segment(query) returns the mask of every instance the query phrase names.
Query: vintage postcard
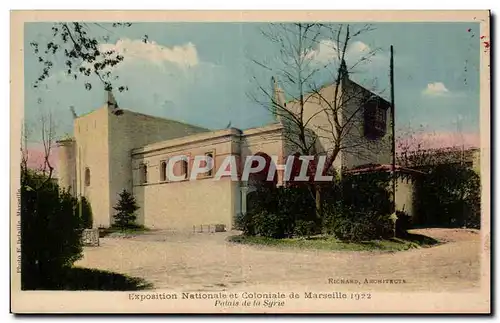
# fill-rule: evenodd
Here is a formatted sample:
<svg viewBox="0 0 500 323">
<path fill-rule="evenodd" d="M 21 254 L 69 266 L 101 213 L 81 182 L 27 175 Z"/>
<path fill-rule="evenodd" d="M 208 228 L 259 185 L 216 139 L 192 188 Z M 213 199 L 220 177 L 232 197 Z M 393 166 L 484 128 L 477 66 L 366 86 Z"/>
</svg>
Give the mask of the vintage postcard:
<svg viewBox="0 0 500 323">
<path fill-rule="evenodd" d="M 490 12 L 481 11 L 13 11 L 11 21 L 11 312 L 21 313 L 490 313 Z"/>
</svg>

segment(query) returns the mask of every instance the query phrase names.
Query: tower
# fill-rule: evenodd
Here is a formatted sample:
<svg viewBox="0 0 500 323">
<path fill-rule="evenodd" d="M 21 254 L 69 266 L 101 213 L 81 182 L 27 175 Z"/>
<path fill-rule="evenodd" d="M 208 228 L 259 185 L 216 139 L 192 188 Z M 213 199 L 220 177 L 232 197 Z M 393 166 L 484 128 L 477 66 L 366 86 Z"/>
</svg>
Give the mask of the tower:
<svg viewBox="0 0 500 323">
<path fill-rule="evenodd" d="M 271 77 L 272 89 L 272 100 L 271 105 L 272 103 L 271 112 L 272 110 L 273 117 L 276 121 L 280 121 L 281 117 L 279 117 L 283 114 L 282 110 L 286 108 L 286 103 L 285 99 L 284 92 L 279 85 L 275 77 Z"/>
<path fill-rule="evenodd" d="M 59 165 L 58 170 L 58 183 L 61 188 L 66 189 L 75 197 L 77 192 L 76 181 L 76 143 L 73 138 L 70 138 L 57 141 Z"/>
</svg>

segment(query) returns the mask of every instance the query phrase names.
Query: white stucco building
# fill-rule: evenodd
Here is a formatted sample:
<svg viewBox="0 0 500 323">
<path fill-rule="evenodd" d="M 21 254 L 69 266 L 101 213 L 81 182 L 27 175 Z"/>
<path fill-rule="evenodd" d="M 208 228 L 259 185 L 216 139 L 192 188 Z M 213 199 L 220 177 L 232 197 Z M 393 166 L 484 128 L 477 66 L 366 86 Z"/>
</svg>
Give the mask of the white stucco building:
<svg viewBox="0 0 500 323">
<path fill-rule="evenodd" d="M 248 183 L 233 181 L 228 177 L 217 181 L 213 180 L 214 172 L 201 176 L 195 181 L 170 182 L 165 175 L 165 164 L 172 156 L 189 155 L 189 165 L 176 164 L 176 174 L 186 174 L 187 179 L 194 156 L 208 154 L 213 157 L 215 170 L 227 156 L 232 155 L 243 164 L 247 156 L 261 154 L 279 157 L 284 165 L 287 158 L 298 151 L 289 139 L 295 126 L 277 113 L 276 122 L 261 127 L 243 130 L 234 128 L 211 130 L 175 121 L 137 113 L 120 108 L 110 93 L 107 104 L 89 114 L 77 117 L 74 121 L 74 134 L 72 138 L 59 141 L 60 150 L 59 184 L 64 187 L 70 188 L 73 194 L 86 196 L 91 203 L 95 227 L 109 227 L 112 223 L 112 217 L 119 193 L 124 189 L 133 193 L 139 205 L 137 222 L 151 228 L 192 230 L 193 226 L 223 224 L 229 229 L 233 227 L 235 216 L 245 211 L 245 199 Z M 351 149 L 342 149 L 334 163 L 335 168 L 349 168 L 369 164 L 391 164 L 391 143 L 389 103 L 352 81 L 346 74 L 337 92 L 346 99 L 352 93 L 362 94 L 364 101 L 354 100 L 345 103 L 345 111 L 339 114 L 340 121 L 350 110 L 356 116 L 345 130 L 346 134 L 342 141 L 355 143 Z M 307 129 L 319 139 L 315 143 L 315 152 L 332 150 L 332 141 L 324 102 L 314 93 L 309 95 L 304 106 L 304 117 L 308 120 Z M 297 100 L 285 102 L 283 91 L 275 83 L 274 96 L 277 104 L 295 113 L 300 105 Z M 320 89 L 321 97 L 333 101 L 336 85 L 329 85 Z M 277 185 L 284 185 L 283 171 L 278 171 Z"/>
</svg>

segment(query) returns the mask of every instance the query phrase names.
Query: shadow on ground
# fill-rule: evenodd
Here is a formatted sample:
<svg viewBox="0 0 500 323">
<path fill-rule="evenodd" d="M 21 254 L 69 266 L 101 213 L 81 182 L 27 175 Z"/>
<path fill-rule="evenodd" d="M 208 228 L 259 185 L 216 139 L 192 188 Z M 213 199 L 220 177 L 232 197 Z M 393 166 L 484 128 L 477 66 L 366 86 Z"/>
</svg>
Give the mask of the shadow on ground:
<svg viewBox="0 0 500 323">
<path fill-rule="evenodd" d="M 78 267 L 71 267 L 63 270 L 57 275 L 57 279 L 52 279 L 51 283 L 46 282 L 43 284 L 38 285 L 43 287 L 35 288 L 33 289 L 44 290 L 90 290 L 113 291 L 133 291 L 150 289 L 154 286 L 142 278 L 132 277 L 117 273 L 101 270 Z"/>
<path fill-rule="evenodd" d="M 404 238 L 405 240 L 413 242 L 418 244 L 421 246 L 431 246 L 436 245 L 442 243 L 442 242 L 438 240 L 428 236 L 421 234 L 411 233 L 407 233 Z"/>
</svg>

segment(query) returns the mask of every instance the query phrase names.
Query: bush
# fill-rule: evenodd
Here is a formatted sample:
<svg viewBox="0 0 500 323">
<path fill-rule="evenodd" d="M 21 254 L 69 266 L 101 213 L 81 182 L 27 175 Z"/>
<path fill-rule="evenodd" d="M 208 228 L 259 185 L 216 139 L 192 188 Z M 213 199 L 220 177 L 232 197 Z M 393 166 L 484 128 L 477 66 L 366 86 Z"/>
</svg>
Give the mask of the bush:
<svg viewBox="0 0 500 323">
<path fill-rule="evenodd" d="M 327 189 L 323 189 L 326 198 L 323 198 L 323 226 L 326 233 L 334 235 L 340 240 L 349 241 L 364 241 L 376 239 L 386 239 L 394 236 L 394 224 L 389 215 L 392 207 L 390 195 L 387 189 L 389 185 L 390 176 L 386 173 L 369 173 L 371 174 L 353 175 L 345 175 L 341 181 L 335 182 Z"/>
<path fill-rule="evenodd" d="M 254 219 L 254 215 L 251 213 L 247 212 L 246 214 L 238 214 L 235 220 L 235 227 L 237 230 L 241 230 L 246 235 L 252 236 L 256 234 L 255 231 L 253 217 Z"/>
<path fill-rule="evenodd" d="M 398 237 L 402 238 L 408 236 L 408 232 L 407 232 L 411 227 L 412 220 L 410 215 L 403 211 L 396 211 L 397 220 L 396 221 L 395 225 L 396 237 Z"/>
<path fill-rule="evenodd" d="M 339 240 L 352 242 L 367 241 L 377 239 L 385 239 L 393 237 L 393 222 L 388 215 L 381 215 L 374 212 L 370 212 L 366 213 L 362 212 L 357 212 L 353 207 L 346 207 L 341 209 L 336 209 L 333 214 L 328 214 L 330 211 L 326 211 L 327 215 L 326 218 L 327 220 L 325 226 L 328 234 L 332 234 Z"/>
<path fill-rule="evenodd" d="M 124 189 L 119 195 L 121 197 L 114 208 L 117 212 L 113 217 L 115 221 L 113 225 L 123 230 L 129 228 L 133 228 L 137 226 L 135 222 L 136 221 L 136 217 L 135 213 L 139 208 L 136 203 L 136 201 L 132 194 Z"/>
<path fill-rule="evenodd" d="M 279 239 L 290 235 L 289 223 L 283 213 L 268 213 L 263 211 L 253 215 L 253 219 L 255 231 L 255 234 L 265 237 L 275 238 Z"/>
<path fill-rule="evenodd" d="M 374 212 L 378 214 L 390 214 L 395 211 L 392 210 L 391 195 L 388 189 L 390 185 L 390 173 L 367 173 L 369 174 L 353 175 L 348 175 L 344 176 L 340 185 L 342 200 L 343 204 L 355 209 L 357 212 L 368 213 Z"/>
<path fill-rule="evenodd" d="M 480 180 L 479 175 L 467 165 L 453 164 L 442 164 L 429 167 L 425 169 L 428 173 L 418 185 L 417 195 L 418 199 L 417 207 L 419 218 L 418 224 L 423 225 L 460 227 L 462 226 L 476 228 L 480 228 Z"/>
<path fill-rule="evenodd" d="M 315 233 L 316 229 L 316 224 L 314 221 L 310 221 L 298 220 L 295 223 L 294 235 L 302 237 L 306 237 L 308 238 Z"/>
<path fill-rule="evenodd" d="M 82 222 L 77 211 L 77 199 L 64 190 L 60 190 L 58 185 L 39 172 L 23 170 L 20 196 L 21 228 L 21 286 L 22 290 L 56 288 L 60 284 L 59 273 L 82 257 Z"/>
<path fill-rule="evenodd" d="M 262 187 L 255 191 L 250 193 L 247 198 L 247 203 L 248 209 L 247 214 L 239 216 L 236 222 L 239 229 L 243 231 L 245 235 L 259 235 L 267 237 L 281 238 L 292 236 L 295 232 L 295 228 L 297 221 L 313 222 L 308 224 L 315 229 L 311 231 L 317 231 L 319 226 L 313 221 L 316 220 L 314 201 L 311 194 L 306 188 L 296 187 L 280 187 L 276 188 Z"/>
</svg>

